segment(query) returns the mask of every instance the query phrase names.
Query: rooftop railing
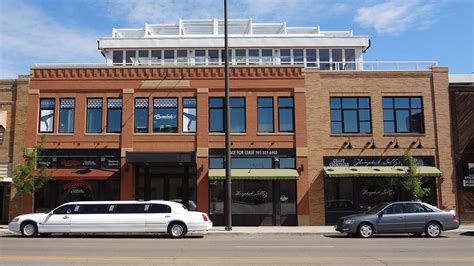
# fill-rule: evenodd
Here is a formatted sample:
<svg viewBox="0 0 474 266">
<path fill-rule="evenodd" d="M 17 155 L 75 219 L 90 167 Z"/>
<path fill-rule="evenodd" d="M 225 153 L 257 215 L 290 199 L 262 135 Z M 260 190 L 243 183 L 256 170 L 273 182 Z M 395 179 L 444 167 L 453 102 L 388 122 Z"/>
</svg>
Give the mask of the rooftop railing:
<svg viewBox="0 0 474 266">
<path fill-rule="evenodd" d="M 365 61 L 361 62 L 351 61 L 313 61 L 294 61 L 284 62 L 272 60 L 245 58 L 234 58 L 229 65 L 238 66 L 293 66 L 300 65 L 309 68 L 320 68 L 320 70 L 339 71 L 416 71 L 429 70 L 431 67 L 439 65 L 437 61 Z M 166 67 L 173 66 L 222 66 L 225 64 L 220 60 L 211 60 L 195 61 L 191 62 L 187 61 L 180 61 L 176 60 L 160 60 L 154 61 L 146 60 L 144 61 L 134 60 L 130 63 L 69 63 L 49 63 L 35 64 L 33 68 L 75 68 L 127 66 L 129 67 L 140 66 Z"/>
</svg>

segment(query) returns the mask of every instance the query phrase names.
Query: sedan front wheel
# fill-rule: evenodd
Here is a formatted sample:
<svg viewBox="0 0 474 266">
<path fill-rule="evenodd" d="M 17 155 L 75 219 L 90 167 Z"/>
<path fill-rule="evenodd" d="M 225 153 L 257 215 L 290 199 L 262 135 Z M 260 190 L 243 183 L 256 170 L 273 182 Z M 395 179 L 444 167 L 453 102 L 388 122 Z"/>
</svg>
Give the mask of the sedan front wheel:
<svg viewBox="0 0 474 266">
<path fill-rule="evenodd" d="M 370 224 L 366 223 L 363 223 L 359 226 L 358 231 L 358 235 L 359 237 L 368 238 L 372 237 L 374 233 L 374 229 Z"/>
</svg>

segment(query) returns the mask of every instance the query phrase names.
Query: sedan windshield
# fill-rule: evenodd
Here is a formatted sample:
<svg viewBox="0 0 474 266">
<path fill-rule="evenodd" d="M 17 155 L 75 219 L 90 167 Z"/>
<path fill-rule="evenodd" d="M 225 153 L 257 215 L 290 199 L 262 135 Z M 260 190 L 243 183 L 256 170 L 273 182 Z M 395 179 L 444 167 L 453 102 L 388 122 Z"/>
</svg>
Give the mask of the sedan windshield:
<svg viewBox="0 0 474 266">
<path fill-rule="evenodd" d="M 366 210 L 366 214 L 376 214 L 386 207 L 389 204 L 387 203 L 380 203 L 378 204 L 372 208 L 367 211 Z"/>
</svg>

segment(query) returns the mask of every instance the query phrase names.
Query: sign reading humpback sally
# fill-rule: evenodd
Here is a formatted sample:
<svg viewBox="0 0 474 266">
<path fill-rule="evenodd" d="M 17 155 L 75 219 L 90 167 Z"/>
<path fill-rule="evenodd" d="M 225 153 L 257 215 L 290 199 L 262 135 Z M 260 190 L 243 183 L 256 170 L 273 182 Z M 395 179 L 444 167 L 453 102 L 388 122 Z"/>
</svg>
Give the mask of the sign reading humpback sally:
<svg viewBox="0 0 474 266">
<path fill-rule="evenodd" d="M 323 157 L 324 166 L 333 167 L 354 167 L 389 166 L 407 166 L 402 157 L 381 156 L 379 157 Z M 434 166 L 434 157 L 428 156 L 422 156 L 420 157 L 415 157 L 416 162 L 417 166 Z"/>
</svg>

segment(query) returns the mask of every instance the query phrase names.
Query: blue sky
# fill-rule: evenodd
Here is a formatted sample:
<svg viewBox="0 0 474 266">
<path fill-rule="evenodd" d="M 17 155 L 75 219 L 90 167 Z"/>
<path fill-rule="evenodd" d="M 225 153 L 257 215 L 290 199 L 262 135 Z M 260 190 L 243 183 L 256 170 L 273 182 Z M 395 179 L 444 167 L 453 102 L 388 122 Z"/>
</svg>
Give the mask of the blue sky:
<svg viewBox="0 0 474 266">
<path fill-rule="evenodd" d="M 288 26 L 320 26 L 322 30 L 353 30 L 356 35 L 370 35 L 372 45 L 365 55 L 365 60 L 438 61 L 440 65 L 449 67 L 450 73 L 474 73 L 473 37 L 474 33 L 473 26 L 474 0 L 293 0 L 229 0 L 229 18 L 252 18 L 256 22 L 287 22 Z M 101 37 L 111 37 L 112 28 L 134 28 L 143 27 L 145 23 L 176 23 L 178 18 L 190 19 L 197 18 L 222 18 L 222 0 L 35 0 L 0 0 L 0 78 L 14 78 L 19 74 L 28 74 L 30 66 L 36 63 L 83 63 L 104 62 L 97 48 L 97 39 Z"/>
</svg>

